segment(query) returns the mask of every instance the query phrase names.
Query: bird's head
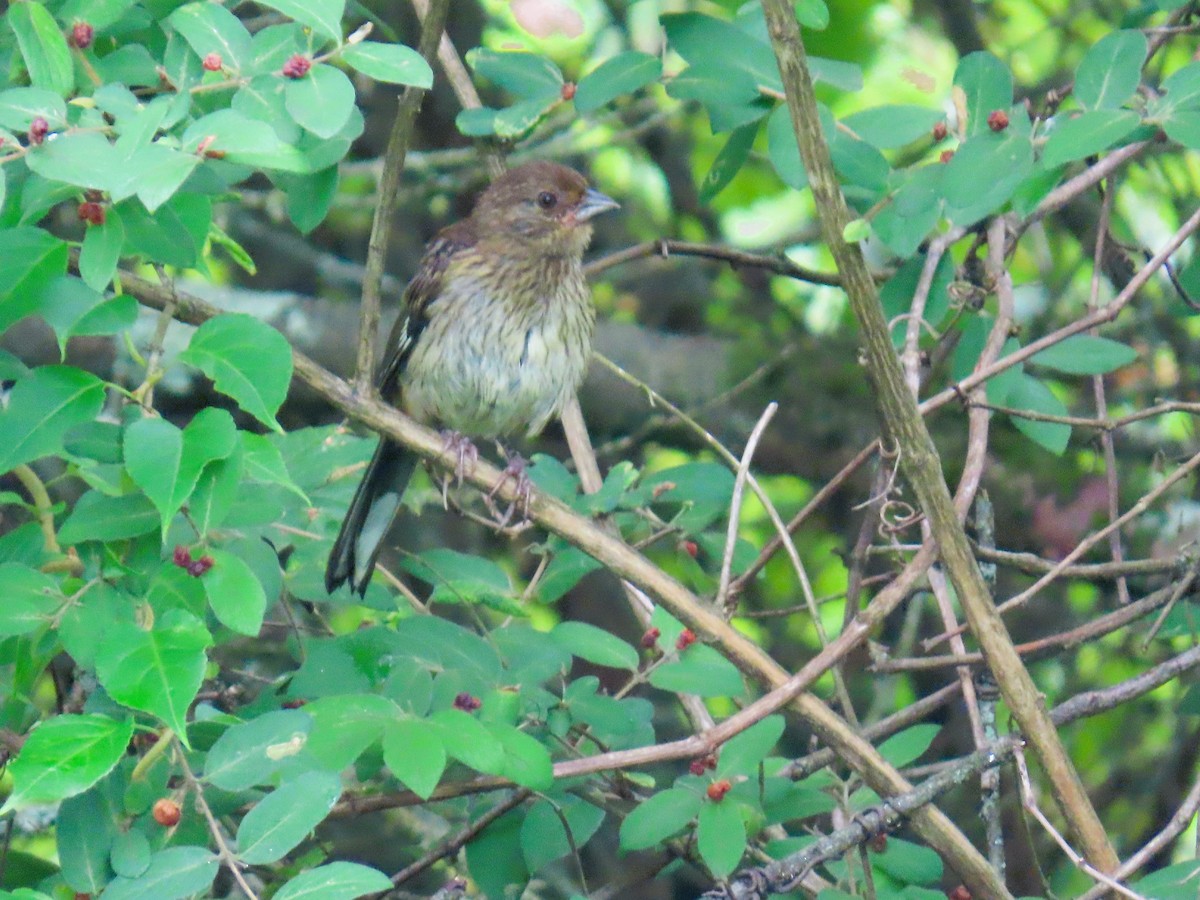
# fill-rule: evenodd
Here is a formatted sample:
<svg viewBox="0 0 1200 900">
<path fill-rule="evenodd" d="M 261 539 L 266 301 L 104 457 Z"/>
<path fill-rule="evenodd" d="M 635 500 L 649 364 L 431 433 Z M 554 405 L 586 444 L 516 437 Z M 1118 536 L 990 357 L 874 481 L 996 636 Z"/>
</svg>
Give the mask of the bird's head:
<svg viewBox="0 0 1200 900">
<path fill-rule="evenodd" d="M 515 242 L 541 255 L 581 257 L 592 235 L 591 219 L 598 214 L 619 207 L 615 201 L 588 186 L 582 175 L 567 167 L 551 162 L 539 161 L 525 164 L 507 172 L 495 180 L 480 197 L 472 213 L 482 239 Z"/>
</svg>

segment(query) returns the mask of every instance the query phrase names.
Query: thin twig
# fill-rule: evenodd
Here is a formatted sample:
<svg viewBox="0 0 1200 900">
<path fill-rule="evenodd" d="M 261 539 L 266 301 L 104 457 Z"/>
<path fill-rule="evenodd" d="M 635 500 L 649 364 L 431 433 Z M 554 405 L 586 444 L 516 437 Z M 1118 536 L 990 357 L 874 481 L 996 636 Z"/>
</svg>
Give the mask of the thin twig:
<svg viewBox="0 0 1200 900">
<path fill-rule="evenodd" d="M 772 256 L 752 253 L 718 245 L 690 242 L 671 239 L 658 239 L 631 246 L 592 261 L 585 266 L 585 275 L 593 277 L 610 268 L 638 259 L 658 257 L 665 259 L 671 255 L 694 256 L 728 263 L 735 269 L 742 266 L 763 269 L 772 273 L 819 285 L 840 286 L 840 281 L 836 275 L 822 272 L 795 264 L 782 255 Z"/>
<path fill-rule="evenodd" d="M 767 405 L 750 434 L 738 466 L 731 498 L 730 513 L 715 602 L 717 609 L 725 609 L 729 599 L 729 590 L 732 561 L 737 541 L 743 496 L 751 462 L 760 439 L 770 421 L 778 410 L 778 403 L 772 401 Z M 813 616 L 815 622 L 820 620 L 814 605 Z"/>
</svg>

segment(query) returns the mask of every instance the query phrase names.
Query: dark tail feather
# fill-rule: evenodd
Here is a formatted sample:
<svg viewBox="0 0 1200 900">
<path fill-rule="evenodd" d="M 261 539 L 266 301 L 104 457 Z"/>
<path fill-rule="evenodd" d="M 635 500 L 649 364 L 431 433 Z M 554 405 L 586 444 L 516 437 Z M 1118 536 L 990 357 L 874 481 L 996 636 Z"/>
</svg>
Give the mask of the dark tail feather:
<svg viewBox="0 0 1200 900">
<path fill-rule="evenodd" d="M 417 457 L 403 446 L 382 438 L 351 502 L 328 561 L 325 576 L 325 586 L 331 593 L 348 580 L 353 590 L 364 595 L 384 539 L 399 509 L 402 496 L 416 466 Z"/>
</svg>

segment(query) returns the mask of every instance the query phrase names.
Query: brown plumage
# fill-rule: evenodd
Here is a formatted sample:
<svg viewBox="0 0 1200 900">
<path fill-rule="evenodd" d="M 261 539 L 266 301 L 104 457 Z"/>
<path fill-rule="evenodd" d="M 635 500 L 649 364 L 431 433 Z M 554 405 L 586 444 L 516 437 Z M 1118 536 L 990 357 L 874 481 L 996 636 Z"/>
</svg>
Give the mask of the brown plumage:
<svg viewBox="0 0 1200 900">
<path fill-rule="evenodd" d="M 441 231 L 431 242 L 402 299 L 402 308 L 378 373 L 382 396 L 417 420 L 475 438 L 494 438 L 523 430 L 534 435 L 559 413 L 583 380 L 590 351 L 594 312 L 580 262 L 591 236 L 590 218 L 618 204 L 588 186 L 583 177 L 569 168 L 549 162 L 533 162 L 504 173 L 480 197 L 469 217 Z M 348 580 L 361 595 L 369 582 L 384 537 L 399 508 L 401 496 L 416 464 L 415 456 L 400 445 L 382 439 L 353 498 L 329 559 L 324 583 L 331 592 Z"/>
</svg>

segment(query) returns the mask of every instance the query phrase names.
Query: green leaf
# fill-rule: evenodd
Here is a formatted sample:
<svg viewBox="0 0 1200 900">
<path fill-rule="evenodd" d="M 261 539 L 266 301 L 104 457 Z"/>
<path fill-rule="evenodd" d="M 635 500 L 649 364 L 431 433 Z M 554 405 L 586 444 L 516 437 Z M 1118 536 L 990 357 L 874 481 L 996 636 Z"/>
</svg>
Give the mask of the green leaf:
<svg viewBox="0 0 1200 900">
<path fill-rule="evenodd" d="M 457 115 L 455 121 L 456 126 L 463 135 L 470 137 L 481 137 L 495 134 L 495 118 L 498 111 L 494 108 L 484 107 L 462 109 Z"/>
<path fill-rule="evenodd" d="M 118 832 L 107 794 L 103 785 L 65 800 L 62 804 L 55 822 L 56 846 L 62 869 L 63 880 L 76 892 L 99 894 L 110 879 L 109 856 L 113 840 Z"/>
<path fill-rule="evenodd" d="M 905 729 L 890 737 L 877 747 L 881 756 L 894 767 L 901 768 L 913 763 L 925 753 L 941 729 L 940 725 L 920 724 Z"/>
<path fill-rule="evenodd" d="M 37 570 L 15 562 L 0 563 L 0 584 L 4 587 L 3 602 L 0 606 L 0 638 L 30 633 L 47 624 L 51 616 L 63 604 L 63 597 L 54 579 Z"/>
<path fill-rule="evenodd" d="M 1044 383 L 1029 375 L 1023 373 L 1013 384 L 1008 393 L 1005 405 L 1017 409 L 1055 416 L 1066 416 L 1070 414 L 1065 406 Z M 1072 428 L 1065 423 L 1037 421 L 1014 415 L 1011 419 L 1014 426 L 1033 441 L 1056 455 L 1060 455 L 1066 450 Z"/>
<path fill-rule="evenodd" d="M 879 149 L 893 149 L 905 146 L 921 138 L 929 136 L 934 125 L 945 120 L 945 114 L 943 110 L 911 105 L 883 105 L 864 110 L 845 117 L 841 122 L 862 140 Z"/>
<path fill-rule="evenodd" d="M 64 714 L 43 721 L 30 732 L 15 760 L 7 767 L 14 786 L 0 813 L 5 814 L 31 805 L 54 802 L 82 793 L 106 775 L 123 757 L 133 733 L 133 719 L 119 721 L 102 715 L 78 715 Z"/>
<path fill-rule="evenodd" d="M 733 872 L 745 851 L 746 845 L 745 825 L 739 808 L 730 798 L 720 801 L 711 801 L 703 805 L 698 814 L 697 835 L 697 849 L 701 857 L 715 876 L 724 877 Z"/>
<path fill-rule="evenodd" d="M 940 856 L 929 848 L 890 836 L 883 853 L 871 851 L 870 858 L 872 865 L 903 884 L 914 885 L 935 885 L 943 878 L 943 866 Z"/>
<path fill-rule="evenodd" d="M 741 676 L 735 666 L 710 647 L 697 644 L 684 651 L 678 661 L 664 664 L 653 671 L 649 679 L 650 683 L 661 690 L 694 694 L 705 697 L 721 696 L 726 697 L 740 696 L 745 692 Z"/>
<path fill-rule="evenodd" d="M 69 47 L 61 30 L 51 14 L 41 3 L 28 0 L 9 4 L 6 19 L 13 31 L 34 88 L 43 88 L 65 97 L 74 91 L 74 70 Z"/>
<path fill-rule="evenodd" d="M 67 342 L 72 337 L 85 335 L 112 334 L 132 326 L 137 316 L 136 301 L 124 296 L 106 300 L 101 293 L 85 284 L 81 279 L 70 276 L 62 276 L 46 287 L 46 296 L 41 308 L 41 317 L 55 332 L 61 354 L 65 355 Z"/>
<path fill-rule="evenodd" d="M 429 65 L 417 51 L 405 45 L 366 41 L 344 48 L 341 55 L 344 61 L 359 72 L 381 82 L 411 86 L 428 89 L 432 86 L 433 74 Z"/>
<path fill-rule="evenodd" d="M 727 777 L 731 775 L 755 775 L 759 765 L 775 746 L 783 732 L 785 723 L 782 717 L 777 715 L 767 717 L 729 740 L 720 748 L 717 768 L 714 773 L 718 777 Z"/>
<path fill-rule="evenodd" d="M 342 788 L 340 775 L 322 772 L 305 772 L 285 782 L 251 809 L 242 820 L 237 831 L 237 842 L 240 860 L 255 865 L 273 862 L 281 858 L 300 843 L 327 815 L 341 794 Z"/>
<path fill-rule="evenodd" d="M 556 93 L 543 95 L 519 102 L 507 108 L 496 111 L 493 121 L 494 132 L 497 136 L 508 139 L 516 139 L 527 133 L 546 115 L 561 102 L 561 96 Z"/>
<path fill-rule="evenodd" d="M 366 894 L 372 894 L 387 891 L 391 886 L 390 880 L 379 871 L 360 864 L 348 862 L 333 862 L 306 871 L 287 882 L 273 895 L 273 900 L 353 900 Z"/>
<path fill-rule="evenodd" d="M 705 805 L 704 798 L 696 792 L 679 788 L 672 788 L 655 794 L 635 808 L 626 818 L 620 829 L 620 847 L 626 851 L 647 849 L 676 834 L 688 826 Z"/>
<path fill-rule="evenodd" d="M 493 724 L 489 730 L 498 739 L 504 753 L 504 760 L 500 773 L 518 784 L 536 791 L 548 790 L 554 782 L 552 762 L 548 749 L 536 739 L 513 727 L 507 725 Z"/>
<path fill-rule="evenodd" d="M 286 396 L 292 373 L 291 347 L 278 331 L 248 315 L 227 313 L 209 320 L 200 326 L 192 337 L 189 346 L 179 357 L 182 361 L 198 368 L 214 381 L 217 390 L 230 396 L 247 412 L 269 427 L 282 432 L 275 415 Z"/>
<path fill-rule="evenodd" d="M 215 879 L 219 866 L 219 857 L 204 848 L 195 846 L 177 846 L 160 850 L 151 857 L 150 864 L 140 876 L 134 879 L 118 876 L 106 888 L 103 895 L 106 900 L 181 900 L 207 890 Z"/>
<path fill-rule="evenodd" d="M 185 153 L 168 146 L 161 142 L 156 142 L 138 150 L 128 162 L 128 168 L 138 173 L 136 184 L 136 195 L 150 213 L 154 213 L 158 208 L 171 199 L 200 163 L 200 157 L 195 153 Z M 249 123 L 248 130 L 257 127 L 260 123 Z"/>
<path fill-rule="evenodd" d="M 699 13 L 686 12 L 659 16 L 670 46 L 692 65 L 713 61 L 714 56 L 718 57 L 720 67 L 727 70 L 740 70 L 750 77 L 751 82 L 779 90 L 782 86 L 774 54 L 765 36 L 761 39 L 729 22 Z"/>
<path fill-rule="evenodd" d="M 79 271 L 84 282 L 96 291 L 105 291 L 111 282 L 116 271 L 124 241 L 124 231 L 119 213 L 110 207 L 107 211 L 104 224 L 98 225 L 91 225 L 86 230 L 79 259 Z"/>
<path fill-rule="evenodd" d="M 271 777 L 303 750 L 313 725 L 313 719 L 305 710 L 271 710 L 243 723 L 234 725 L 223 732 L 206 754 L 204 766 L 204 780 L 226 791 L 237 791 L 268 783 Z"/>
<path fill-rule="evenodd" d="M 0 412 L 0 471 L 8 471 L 18 465 L 61 451 L 63 436 L 76 425 L 92 420 L 99 414 L 104 398 L 104 383 L 86 372 L 67 366 L 45 366 L 35 369 L 31 375 L 18 381 L 9 394 L 7 407 Z"/>
<path fill-rule="evenodd" d="M 767 125 L 768 157 L 780 178 L 786 185 L 800 191 L 808 185 L 808 180 L 798 148 L 790 114 L 786 104 L 781 104 L 769 117 Z"/>
<path fill-rule="evenodd" d="M 186 715 L 203 679 L 207 659 L 205 651 L 213 640 L 201 622 L 177 609 L 163 616 L 152 631 L 147 631 L 130 622 L 114 622 L 97 654 L 96 671 L 100 683 L 115 701 L 158 717 L 186 744 Z"/>
<path fill-rule="evenodd" d="M 355 93 L 353 85 L 344 73 L 329 65 L 315 64 L 303 78 L 290 79 L 285 89 L 285 105 L 288 112 L 302 127 L 321 138 L 331 138 L 341 130 L 349 120 L 355 104 Z"/>
<path fill-rule="evenodd" d="M 0 332 L 38 309 L 46 285 L 65 273 L 68 255 L 68 245 L 41 229 L 30 227 L 20 227 L 0 231 L 0 257 L 6 262 L 0 268 Z"/>
<path fill-rule="evenodd" d="M 465 59 L 477 75 L 487 79 L 499 87 L 521 98 L 541 97 L 551 93 L 560 95 L 563 82 L 562 73 L 554 63 L 544 56 L 523 51 L 496 51 L 480 47 L 468 52 Z"/>
<path fill-rule="evenodd" d="M 551 631 L 551 636 L 556 643 L 577 657 L 597 665 L 626 669 L 632 671 L 636 670 L 639 664 L 638 652 L 630 645 L 614 635 L 595 626 L 582 622 L 561 622 Z"/>
<path fill-rule="evenodd" d="M 505 763 L 505 752 L 500 740 L 474 717 L 458 709 L 446 709 L 435 713 L 428 721 L 438 729 L 444 746 L 449 756 L 482 773 L 497 774 L 503 770 Z"/>
<path fill-rule="evenodd" d="M 799 0 L 795 4 L 795 11 L 797 19 L 803 27 L 819 31 L 826 30 L 830 21 L 830 13 L 824 0 Z"/>
<path fill-rule="evenodd" d="M 567 795 L 558 800 L 542 800 L 532 805 L 521 826 L 520 839 L 522 853 L 528 871 L 535 874 L 552 862 L 575 850 L 581 849 L 601 825 L 605 816 L 604 810 L 576 797 Z"/>
<path fill-rule="evenodd" d="M 218 620 L 233 631 L 252 637 L 257 635 L 261 629 L 267 601 L 262 585 L 245 561 L 228 551 L 215 548 L 208 551 L 213 560 L 213 566 L 201 578 L 209 604 Z"/>
<path fill-rule="evenodd" d="M 39 117 L 45 119 L 52 130 L 62 129 L 67 123 L 67 111 L 65 102 L 60 95 L 48 89 L 33 87 L 16 87 L 0 92 L 0 126 L 18 132 L 27 131 L 33 119 Z"/>
<path fill-rule="evenodd" d="M 413 557 L 406 557 L 402 564 L 405 570 L 435 587 L 427 601 L 431 603 L 479 603 L 516 614 L 525 614 L 519 604 L 507 573 L 495 563 L 489 560 L 447 549 L 433 549 Z"/>
<path fill-rule="evenodd" d="M 211 461 L 224 458 L 233 451 L 236 441 L 236 427 L 228 412 L 215 408 L 202 409 L 183 431 L 163 418 L 142 418 L 127 426 L 124 442 L 124 456 L 128 474 L 159 510 L 164 536 L 172 519 L 195 488 L 202 470 Z"/>
<path fill-rule="evenodd" d="M 1140 125 L 1140 118 L 1136 112 L 1123 110 L 1100 109 L 1083 113 L 1059 124 L 1052 130 L 1043 151 L 1042 165 L 1049 168 L 1102 152 L 1134 131 Z"/>
<path fill-rule="evenodd" d="M 235 15 L 222 5 L 205 2 L 194 2 L 182 6 L 170 15 L 167 21 L 175 31 L 181 34 L 197 55 L 202 59 L 213 52 L 220 57 L 222 64 L 236 71 L 248 65 L 251 58 L 251 37 L 247 29 Z"/>
<path fill-rule="evenodd" d="M 138 830 L 118 831 L 113 840 L 111 852 L 111 865 L 116 875 L 136 879 L 147 871 L 151 860 L 151 851 L 149 843 L 144 833 Z"/>
<path fill-rule="evenodd" d="M 345 0 L 261 0 L 261 5 L 274 9 L 334 41 L 340 41 L 342 36 L 341 22 L 344 12 Z"/>
<path fill-rule="evenodd" d="M 1187 148 L 1192 149 L 1200 149 L 1200 111 L 1187 110 L 1174 112 L 1171 117 L 1162 123 L 1164 130 L 1169 138 Z"/>
<path fill-rule="evenodd" d="M 288 217 L 301 233 L 308 234 L 325 219 L 336 195 L 339 182 L 339 167 L 333 166 L 318 172 L 302 175 L 289 174 L 277 176 L 277 181 L 287 194 L 287 209 Z"/>
<path fill-rule="evenodd" d="M 1137 351 L 1127 345 L 1099 336 L 1081 334 L 1072 336 L 1032 356 L 1027 363 L 1042 365 L 1063 373 L 1079 375 L 1099 375 L 1109 373 L 1132 363 L 1137 359 Z"/>
<path fill-rule="evenodd" d="M 380 738 L 386 725 L 401 716 L 400 708 L 389 699 L 375 695 L 363 694 L 324 697 L 306 705 L 304 710 L 313 718 L 313 728 L 305 748 L 307 753 L 323 767 L 332 771 L 339 771 L 351 764 L 368 747 Z"/>
<path fill-rule="evenodd" d="M 158 512 L 147 496 L 138 493 L 115 497 L 110 497 L 96 491 L 90 491 L 81 497 L 59 529 L 58 536 L 61 544 L 68 546 L 88 541 L 110 541 L 130 538 L 149 533 L 159 526 L 161 522 Z"/>
<path fill-rule="evenodd" d="M 729 184 L 747 160 L 758 130 L 758 123 L 752 123 L 734 130 L 717 156 L 700 187 L 700 198 L 702 202 L 709 202 Z"/>
<path fill-rule="evenodd" d="M 1187 109 L 1195 109 L 1200 102 L 1200 62 L 1192 62 L 1175 71 L 1162 82 L 1159 89 L 1163 95 L 1151 107 L 1151 114 L 1156 117 L 1168 118 L 1176 111 Z"/>
<path fill-rule="evenodd" d="M 576 109 L 582 113 L 590 113 L 626 94 L 630 94 L 658 80 L 663 72 L 660 57 L 638 51 L 626 51 L 607 60 L 579 81 L 574 98 Z"/>
<path fill-rule="evenodd" d="M 987 121 L 989 114 L 997 110 L 1008 110 L 1013 101 L 1013 77 L 1007 66 L 992 54 L 984 51 L 978 51 L 963 57 L 960 61 L 953 82 L 965 95 L 967 117 L 966 132 L 967 136 L 983 135 L 989 132 Z"/>
<path fill-rule="evenodd" d="M 86 188 L 107 191 L 115 189 L 126 176 L 126 171 L 121 164 L 120 156 L 108 139 L 97 133 L 82 132 L 62 134 L 31 149 L 26 158 L 29 168 L 46 179 Z M 27 0 L 16 8 L 32 5 L 32 0 Z"/>
<path fill-rule="evenodd" d="M 279 448 L 268 437 L 245 431 L 238 431 L 244 457 L 244 470 L 246 478 L 263 483 L 279 485 L 294 493 L 307 505 L 311 505 L 309 498 L 291 478 Z"/>
<path fill-rule="evenodd" d="M 642 482 L 654 495 L 653 504 L 657 511 L 668 513 L 672 523 L 688 532 L 702 530 L 718 518 L 723 518 L 727 512 L 731 499 L 734 482 L 734 475 L 721 464 L 707 462 L 689 463 L 650 474 Z"/>
<path fill-rule="evenodd" d="M 1092 45 L 1077 68 L 1075 74 L 1074 97 L 1086 109 L 1111 109 L 1119 107 L 1133 96 L 1141 80 L 1141 70 L 1148 51 L 1148 42 L 1142 32 L 1137 30 L 1120 30 L 1108 34 Z"/>
<path fill-rule="evenodd" d="M 382 746 L 384 762 L 396 777 L 423 800 L 428 800 L 439 781 L 446 766 L 446 749 L 437 731 L 429 728 L 427 723 L 416 719 L 398 719 L 386 725 L 383 735 Z"/>
<path fill-rule="evenodd" d="M 978 221 L 999 208 L 1008 201 L 1019 184 L 1033 168 L 1032 146 L 1028 136 L 1010 129 L 1001 134 L 985 133 L 969 139 L 944 167 L 942 186 L 947 215 L 957 224 L 966 226 Z"/>
</svg>

